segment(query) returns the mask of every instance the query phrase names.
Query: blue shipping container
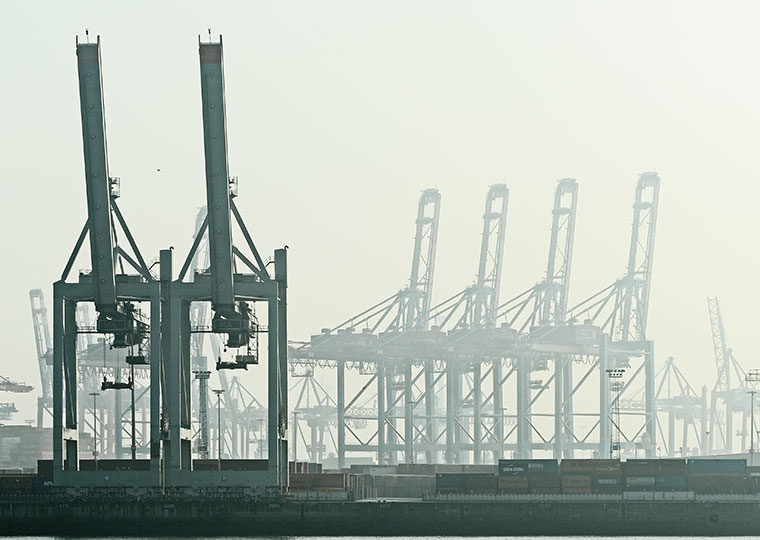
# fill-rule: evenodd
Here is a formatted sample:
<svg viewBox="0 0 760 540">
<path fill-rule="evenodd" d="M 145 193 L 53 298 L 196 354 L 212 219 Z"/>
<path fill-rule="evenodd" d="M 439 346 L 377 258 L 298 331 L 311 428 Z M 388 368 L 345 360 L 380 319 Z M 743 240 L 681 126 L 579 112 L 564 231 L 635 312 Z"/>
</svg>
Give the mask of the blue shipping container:
<svg viewBox="0 0 760 540">
<path fill-rule="evenodd" d="M 746 459 L 689 459 L 687 465 L 688 473 L 705 474 L 746 474 L 747 468 Z"/>
<path fill-rule="evenodd" d="M 655 478 L 655 486 L 657 491 L 686 491 L 687 488 L 686 483 L 686 476 L 659 476 Z"/>
<path fill-rule="evenodd" d="M 634 490 L 639 489 L 650 489 L 655 487 L 655 477 L 649 476 L 630 476 L 626 478 L 626 487 Z"/>
</svg>

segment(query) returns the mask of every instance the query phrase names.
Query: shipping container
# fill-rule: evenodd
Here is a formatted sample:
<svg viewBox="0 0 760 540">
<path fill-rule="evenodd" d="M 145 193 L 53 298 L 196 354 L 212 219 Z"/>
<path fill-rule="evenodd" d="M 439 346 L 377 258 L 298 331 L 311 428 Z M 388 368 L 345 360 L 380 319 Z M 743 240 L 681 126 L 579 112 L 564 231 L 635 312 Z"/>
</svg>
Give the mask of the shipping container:
<svg viewBox="0 0 760 540">
<path fill-rule="evenodd" d="M 682 476 L 686 474 L 686 460 L 682 459 L 630 459 L 622 463 L 625 476 Z"/>
<path fill-rule="evenodd" d="M 563 459 L 560 463 L 560 470 L 562 474 L 603 474 L 607 473 L 618 474 L 622 472 L 621 462 L 619 460 L 605 459 Z"/>
<path fill-rule="evenodd" d="M 524 475 L 522 476 L 498 476 L 497 481 L 498 489 L 499 493 L 508 494 L 526 494 L 531 492 L 531 490 L 528 477 Z"/>
<path fill-rule="evenodd" d="M 382 476 L 373 476 L 378 497 L 413 498 L 422 498 L 425 493 L 434 492 L 436 488 L 436 481 L 435 477 L 423 475 L 380 475 Z"/>
<path fill-rule="evenodd" d="M 397 470 L 395 466 L 382 466 L 374 464 L 351 464 L 349 471 L 352 474 L 370 474 L 374 475 L 389 474 L 397 474 Z"/>
<path fill-rule="evenodd" d="M 689 474 L 738 474 L 742 475 L 747 473 L 747 468 L 746 459 L 725 459 L 703 458 L 697 458 L 693 459 L 689 459 L 687 463 L 687 470 Z"/>
<path fill-rule="evenodd" d="M 688 490 L 700 494 L 747 494 L 751 492 L 751 486 L 750 477 L 745 475 L 739 475 L 723 476 L 712 474 L 698 475 L 700 474 L 690 474 L 687 478 L 687 484 Z"/>
<path fill-rule="evenodd" d="M 557 474 L 538 474 L 527 476 L 529 485 L 531 489 L 552 488 L 559 488 L 561 485 L 560 476 Z"/>
<path fill-rule="evenodd" d="M 499 475 L 543 474 L 558 474 L 559 470 L 558 460 L 546 460 L 499 460 Z"/>
<path fill-rule="evenodd" d="M 515 490 L 527 492 L 530 488 L 529 479 L 525 476 L 500 476 L 497 480 L 497 485 L 499 490 Z"/>
<path fill-rule="evenodd" d="M 125 460 L 118 459 L 97 459 L 97 470 L 106 471 L 125 471 L 136 470 L 145 471 L 150 470 L 150 459 Z M 79 459 L 79 471 L 92 471 L 96 470 L 96 462 L 92 459 Z M 218 462 L 213 460 L 215 464 Z"/>
<path fill-rule="evenodd" d="M 498 477 L 492 474 L 469 474 L 467 482 L 467 493 L 480 494 L 496 493 L 497 489 L 497 483 Z"/>
<path fill-rule="evenodd" d="M 655 487 L 656 491 L 687 491 L 687 483 L 685 475 L 680 475 L 678 476 L 659 476 L 655 477 Z"/>
<path fill-rule="evenodd" d="M 321 474 L 294 474 L 289 476 L 289 489 L 294 490 L 307 490 L 330 489 L 344 489 L 348 488 L 348 479 L 349 475 L 345 473 L 325 473 Z"/>
<path fill-rule="evenodd" d="M 263 459 L 259 460 L 223 459 L 221 462 L 221 470 L 228 471 L 263 471 L 268 469 L 268 460 Z M 192 464 L 193 470 L 202 471 L 208 471 L 219 470 L 219 461 L 215 459 L 193 459 Z M 150 460 L 136 460 L 134 470 L 150 470 Z M 119 465 L 118 462 L 123 462 L 130 463 L 130 460 L 112 460 L 120 467 L 125 467 L 129 465 Z M 106 470 L 102 464 L 104 460 L 98 460 L 98 468 L 102 470 Z M 80 459 L 80 465 L 84 461 Z M 129 469 L 120 469 L 124 471 Z"/>
<path fill-rule="evenodd" d="M 654 490 L 656 485 L 656 480 L 654 476 L 627 476 L 625 479 L 625 488 L 632 491 L 641 491 Z"/>
<path fill-rule="evenodd" d="M 37 475 L 35 474 L 17 474 L 0 474 L 0 495 L 16 494 L 21 495 L 30 495 L 34 494 L 34 488 Z"/>
<path fill-rule="evenodd" d="M 374 483 L 374 477 L 366 474 L 349 475 L 350 497 L 351 500 L 357 500 L 368 499 L 377 497 L 377 492 Z"/>
<path fill-rule="evenodd" d="M 621 476 L 610 476 L 605 475 L 601 476 L 596 476 L 592 477 L 592 493 L 621 493 L 623 484 Z"/>
<path fill-rule="evenodd" d="M 443 493 L 495 493 L 497 489 L 497 477 L 491 474 L 450 473 L 452 474 L 436 474 L 436 491 Z"/>
<path fill-rule="evenodd" d="M 441 492 L 461 493 L 465 493 L 467 488 L 467 474 L 461 473 L 438 473 L 436 476 L 436 491 Z"/>
<path fill-rule="evenodd" d="M 433 464 L 398 464 L 396 468 L 398 474 L 411 475 L 421 475 L 434 477 L 437 471 L 437 465 Z"/>
<path fill-rule="evenodd" d="M 563 493 L 591 493 L 592 487 L 592 479 L 591 475 L 573 474 L 566 475 L 562 475 L 561 482 L 561 488 Z"/>
</svg>

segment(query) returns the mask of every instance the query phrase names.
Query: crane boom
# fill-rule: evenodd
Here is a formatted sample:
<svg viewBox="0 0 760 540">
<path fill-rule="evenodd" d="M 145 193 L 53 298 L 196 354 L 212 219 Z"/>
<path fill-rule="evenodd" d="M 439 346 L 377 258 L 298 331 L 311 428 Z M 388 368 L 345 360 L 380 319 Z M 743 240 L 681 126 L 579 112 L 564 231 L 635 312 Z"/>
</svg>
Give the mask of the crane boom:
<svg viewBox="0 0 760 540">
<path fill-rule="evenodd" d="M 204 138 L 205 166 L 209 239 L 209 250 L 213 277 L 212 284 L 212 303 L 216 311 L 224 315 L 235 312 L 234 295 L 231 213 L 224 88 L 222 40 L 217 43 L 199 43 Z"/>
<path fill-rule="evenodd" d="M 141 344 L 150 328 L 130 301 L 120 301 L 117 293 L 116 260 L 122 268 L 125 260 L 147 281 L 154 281 L 116 203 L 119 194 L 118 180 L 109 177 L 100 48 L 100 38 L 94 43 L 76 43 L 86 187 L 88 215 L 88 220 L 63 273 L 62 280 L 66 280 L 86 234 L 89 238 L 90 247 L 92 295 L 98 315 L 96 327 L 99 332 L 114 335 L 112 347 L 126 347 Z M 132 257 L 118 244 L 114 216 L 120 225 L 132 249 Z"/>
<path fill-rule="evenodd" d="M 113 229 L 111 209 L 111 187 L 108 166 L 106 132 L 101 69 L 100 38 L 94 43 L 77 43 L 77 56 L 82 127 L 88 212 L 88 222 L 94 298 L 96 309 L 101 313 L 116 313 L 116 295 Z"/>
<path fill-rule="evenodd" d="M 29 291 L 38 363 L 40 377 L 42 398 L 45 403 L 52 402 L 52 344 L 48 320 L 47 310 L 44 299 L 43 291 L 40 289 L 34 289 Z"/>
<path fill-rule="evenodd" d="M 725 331 L 718 298 L 708 298 L 708 308 L 710 319 L 714 356 L 716 364 L 717 377 L 714 389 L 716 391 L 728 391 L 732 388 L 730 379 L 731 371 L 729 364 L 728 348 Z"/>
<path fill-rule="evenodd" d="M 473 323 L 478 326 L 490 327 L 494 325 L 496 310 L 498 305 L 503 263 L 504 245 L 509 194 L 509 190 L 506 184 L 495 184 L 490 187 L 487 197 L 484 216 L 481 246 L 474 304 Z"/>
<path fill-rule="evenodd" d="M 552 227 L 545 285 L 542 289 L 540 302 L 541 308 L 540 324 L 559 324 L 564 322 L 567 309 L 575 226 L 578 191 L 578 185 L 575 179 L 566 178 L 560 180 L 555 191 L 555 200 L 552 215 Z"/>
<path fill-rule="evenodd" d="M 642 342 L 646 340 L 646 328 L 648 313 L 658 206 L 660 179 L 656 172 L 648 172 L 640 175 L 637 185 L 629 258 L 625 287 L 620 290 L 623 296 L 618 305 L 622 311 L 617 319 L 620 326 L 611 334 L 621 341 Z"/>
<path fill-rule="evenodd" d="M 407 309 L 406 326 L 407 330 L 415 327 L 426 328 L 428 323 L 432 294 L 435 264 L 441 196 L 437 189 L 432 188 L 424 190 L 419 200 L 415 239 Z"/>
</svg>

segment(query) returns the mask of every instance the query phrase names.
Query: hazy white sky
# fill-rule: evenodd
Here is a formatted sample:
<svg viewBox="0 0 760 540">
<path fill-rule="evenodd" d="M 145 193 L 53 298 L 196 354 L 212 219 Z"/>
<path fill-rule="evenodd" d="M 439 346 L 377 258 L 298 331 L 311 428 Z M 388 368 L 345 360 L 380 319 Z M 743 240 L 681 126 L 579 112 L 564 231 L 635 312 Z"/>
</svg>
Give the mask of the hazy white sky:
<svg viewBox="0 0 760 540">
<path fill-rule="evenodd" d="M 434 186 L 443 192 L 435 294 L 440 301 L 474 279 L 485 193 L 492 182 L 506 181 L 511 193 L 502 299 L 540 280 L 545 268 L 553 188 L 558 177 L 573 176 L 579 180 L 580 197 L 571 299 L 574 303 L 612 281 L 625 270 L 635 181 L 642 170 L 657 170 L 662 184 L 649 330 L 660 360 L 674 354 L 694 386 L 712 385 L 715 375 L 705 296 L 720 296 L 730 340 L 744 368 L 759 366 L 756 219 L 759 192 L 757 163 L 760 85 L 757 22 L 760 8 L 756 2 L 472 2 L 347 2 L 129 2 L 123 10 L 104 2 L 2 2 L 6 47 L 0 97 L 3 109 L 0 137 L 0 233 L 5 254 L 1 272 L 3 358 L 0 373 L 39 385 L 27 292 L 42 286 L 49 297 L 86 216 L 74 38 L 86 29 L 101 35 L 111 174 L 122 178 L 121 207 L 147 259 L 171 244 L 182 255 L 189 249 L 196 208 L 204 203 L 203 157 L 197 38 L 209 28 L 224 35 L 230 170 L 241 179 L 239 205 L 262 253 L 290 245 L 290 338 L 299 339 L 339 321 L 404 286 L 409 273 L 416 200 L 421 189 Z M 33 418 L 34 397 L 0 396 L 25 407 L 18 420 Z"/>
</svg>

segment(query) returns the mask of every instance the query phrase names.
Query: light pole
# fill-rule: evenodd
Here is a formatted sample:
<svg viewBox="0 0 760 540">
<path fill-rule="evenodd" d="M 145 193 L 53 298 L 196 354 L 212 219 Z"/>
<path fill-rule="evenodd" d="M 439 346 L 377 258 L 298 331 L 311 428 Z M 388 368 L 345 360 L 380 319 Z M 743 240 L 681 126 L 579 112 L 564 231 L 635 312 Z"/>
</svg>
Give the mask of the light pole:
<svg viewBox="0 0 760 540">
<path fill-rule="evenodd" d="M 749 461 L 751 466 L 753 465 L 754 443 L 755 428 L 754 427 L 754 396 L 756 392 L 754 385 L 753 385 L 751 390 L 748 391 L 751 397 L 750 417 L 751 423 L 751 437 L 749 453 Z M 746 374 L 745 379 L 749 384 L 760 382 L 760 369 L 750 369 L 748 373 Z"/>
<path fill-rule="evenodd" d="M 198 451 L 201 459 L 208 459 L 209 455 L 208 407 L 207 401 L 208 399 L 208 382 L 211 372 L 206 370 L 196 370 L 194 373 L 199 383 L 198 413 L 200 426 L 199 433 L 199 438 Z"/>
<path fill-rule="evenodd" d="M 263 460 L 264 436 L 264 425 L 265 419 L 261 418 L 257 420 L 259 425 L 258 444 L 258 458 Z"/>
<path fill-rule="evenodd" d="M 213 390 L 217 397 L 218 427 L 218 454 L 217 458 L 218 462 L 218 470 L 222 471 L 221 470 L 222 443 L 222 435 L 221 412 L 221 394 L 224 393 L 224 389 L 217 389 Z"/>
<path fill-rule="evenodd" d="M 606 372 L 610 380 L 610 390 L 616 394 L 613 403 L 613 421 L 615 425 L 615 429 L 610 432 L 610 459 L 612 459 L 616 449 L 618 452 L 618 460 L 621 453 L 620 445 L 621 447 L 620 438 L 621 433 L 620 420 L 620 411 L 619 402 L 620 394 L 623 388 L 622 379 L 625 369 L 607 369 Z"/>
<path fill-rule="evenodd" d="M 293 413 L 293 460 L 295 464 L 297 461 L 297 448 L 298 440 L 297 442 L 298 431 L 297 418 L 300 411 L 294 410 Z"/>
<path fill-rule="evenodd" d="M 94 461 L 94 467 L 96 471 L 98 469 L 97 462 L 97 457 L 98 453 L 97 448 L 97 397 L 99 394 L 99 392 L 90 392 L 89 395 L 93 397 L 93 446 L 92 453 Z"/>
</svg>

